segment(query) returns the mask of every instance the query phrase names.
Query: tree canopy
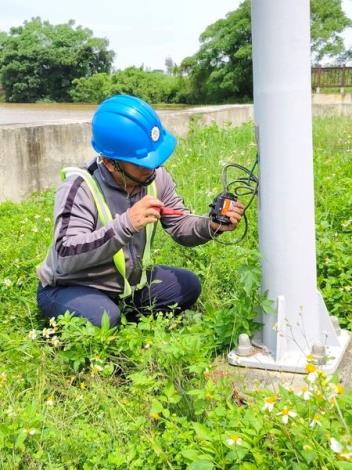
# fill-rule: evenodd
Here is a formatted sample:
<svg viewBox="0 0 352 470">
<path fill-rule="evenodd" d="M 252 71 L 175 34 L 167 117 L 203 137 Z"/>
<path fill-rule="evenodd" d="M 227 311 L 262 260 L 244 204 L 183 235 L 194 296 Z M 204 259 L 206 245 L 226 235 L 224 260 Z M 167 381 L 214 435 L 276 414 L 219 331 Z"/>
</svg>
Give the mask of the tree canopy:
<svg viewBox="0 0 352 470">
<path fill-rule="evenodd" d="M 25 22 L 22 26 L 10 28 L 9 33 L 0 33 L 0 64 L 1 80 L 5 93 L 6 100 L 14 102 L 34 102 L 39 100 L 70 101 L 69 91 L 73 80 L 80 77 L 87 77 L 99 72 L 110 72 L 114 52 L 108 49 L 108 40 L 94 37 L 91 30 L 79 26 L 75 27 L 75 23 L 72 19 L 66 24 L 53 25 L 37 17 Z"/>
<path fill-rule="evenodd" d="M 134 95 L 152 103 L 171 103 L 177 101 L 178 78 L 166 74 L 161 71 L 147 71 L 140 67 L 129 67 L 124 70 L 120 70 L 112 74 L 102 73 L 96 74 L 92 77 L 75 79 L 70 94 L 73 101 L 78 102 L 100 102 L 105 98 L 114 94 L 123 93 Z"/>
<path fill-rule="evenodd" d="M 11 28 L 9 33 L 0 32 L 0 75 L 6 101 L 20 102 L 55 101 L 98 102 L 111 94 L 120 92 L 133 94 L 152 102 L 203 103 L 219 103 L 249 101 L 252 97 L 252 60 L 250 0 L 243 0 L 236 10 L 229 12 L 225 17 L 208 26 L 200 37 L 200 46 L 197 53 L 184 59 L 178 67 L 169 56 L 165 60 L 167 71 L 149 71 L 134 66 L 110 74 L 114 52 L 108 49 L 108 40 L 95 37 L 90 29 L 75 26 L 73 19 L 65 24 L 53 25 L 38 18 L 32 18 L 21 26 Z M 341 34 L 352 22 L 343 12 L 340 0 L 311 0 L 311 37 L 312 63 L 317 64 L 327 60 L 336 62 L 351 59 L 352 51 L 345 51 Z"/>
<path fill-rule="evenodd" d="M 317 63 L 328 59 L 333 61 L 337 61 L 344 56 L 345 49 L 341 33 L 348 27 L 352 27 L 352 22 L 343 12 L 341 4 L 341 0 L 311 0 L 311 39 L 312 61 Z"/>
<path fill-rule="evenodd" d="M 184 59 L 180 67 L 181 73 L 190 77 L 192 98 L 197 102 L 224 102 L 236 99 L 249 99 L 252 95 L 252 60 L 250 0 L 244 0 L 235 11 L 229 12 L 224 19 L 220 19 L 207 27 L 200 37 L 200 50 L 192 56 Z M 351 26 L 351 22 L 344 13 L 341 7 L 341 0 L 311 0 L 311 38 L 312 60 L 318 62 L 327 58 L 336 59 L 345 52 L 341 34 L 345 28 Z"/>
</svg>

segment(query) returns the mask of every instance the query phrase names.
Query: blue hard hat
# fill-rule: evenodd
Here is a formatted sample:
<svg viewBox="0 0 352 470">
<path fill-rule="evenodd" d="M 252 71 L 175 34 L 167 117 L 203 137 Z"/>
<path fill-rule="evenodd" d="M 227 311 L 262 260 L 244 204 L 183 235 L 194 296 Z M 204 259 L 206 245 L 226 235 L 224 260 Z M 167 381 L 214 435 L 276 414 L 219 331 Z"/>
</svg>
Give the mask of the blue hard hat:
<svg viewBox="0 0 352 470">
<path fill-rule="evenodd" d="M 156 168 L 165 162 L 176 148 L 176 138 L 164 128 L 158 116 L 152 107 L 137 97 L 122 94 L 110 97 L 101 103 L 94 114 L 92 122 L 92 145 L 96 152 L 109 159 L 124 161 L 150 169 Z"/>
</svg>

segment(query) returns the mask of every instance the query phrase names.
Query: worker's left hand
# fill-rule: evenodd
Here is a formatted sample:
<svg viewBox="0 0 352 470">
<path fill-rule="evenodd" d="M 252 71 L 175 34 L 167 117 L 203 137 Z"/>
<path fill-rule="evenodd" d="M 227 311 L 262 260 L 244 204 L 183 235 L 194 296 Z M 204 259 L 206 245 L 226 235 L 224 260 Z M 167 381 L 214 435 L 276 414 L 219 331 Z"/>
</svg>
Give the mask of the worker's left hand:
<svg viewBox="0 0 352 470">
<path fill-rule="evenodd" d="M 219 224 L 217 223 L 212 221 L 210 222 L 212 230 L 219 233 L 227 231 L 233 231 L 241 220 L 244 210 L 244 206 L 238 201 L 236 201 L 236 204 L 234 209 L 230 211 L 230 210 L 225 214 L 230 218 L 230 222 L 232 222 L 228 225 Z"/>
</svg>

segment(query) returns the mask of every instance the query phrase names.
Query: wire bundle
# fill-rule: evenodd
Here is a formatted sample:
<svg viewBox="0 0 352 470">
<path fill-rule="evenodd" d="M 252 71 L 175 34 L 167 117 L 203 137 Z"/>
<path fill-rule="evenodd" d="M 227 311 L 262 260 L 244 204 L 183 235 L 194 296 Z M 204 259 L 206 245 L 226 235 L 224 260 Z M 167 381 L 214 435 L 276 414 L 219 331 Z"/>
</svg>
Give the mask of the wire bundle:
<svg viewBox="0 0 352 470">
<path fill-rule="evenodd" d="M 211 236 L 215 242 L 225 245 L 233 245 L 242 241 L 246 236 L 248 229 L 248 220 L 246 215 L 246 211 L 253 201 L 258 192 L 259 181 L 258 177 L 254 175 L 254 171 L 258 163 L 258 154 L 256 160 L 253 166 L 250 170 L 247 168 L 239 164 L 233 163 L 228 164 L 223 167 L 222 176 L 222 180 L 224 192 L 231 192 L 238 198 L 250 195 L 251 196 L 247 204 L 244 208 L 243 216 L 245 228 L 243 234 L 236 240 L 229 242 L 222 241 L 212 236 L 210 228 L 209 229 Z M 227 174 L 229 168 L 236 168 L 247 175 L 239 177 L 229 182 Z"/>
</svg>

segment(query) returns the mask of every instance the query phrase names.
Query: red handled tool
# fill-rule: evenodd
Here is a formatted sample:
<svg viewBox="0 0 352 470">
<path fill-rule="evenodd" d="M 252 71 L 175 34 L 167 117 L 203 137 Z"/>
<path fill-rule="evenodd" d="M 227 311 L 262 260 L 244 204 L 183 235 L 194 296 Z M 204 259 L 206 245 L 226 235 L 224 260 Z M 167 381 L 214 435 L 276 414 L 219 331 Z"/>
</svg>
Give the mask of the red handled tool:
<svg viewBox="0 0 352 470">
<path fill-rule="evenodd" d="M 179 210 L 172 209 L 167 207 L 158 207 L 154 206 L 155 210 L 156 210 L 160 212 L 160 215 L 167 216 L 183 216 L 184 214 L 184 212 Z"/>
</svg>

